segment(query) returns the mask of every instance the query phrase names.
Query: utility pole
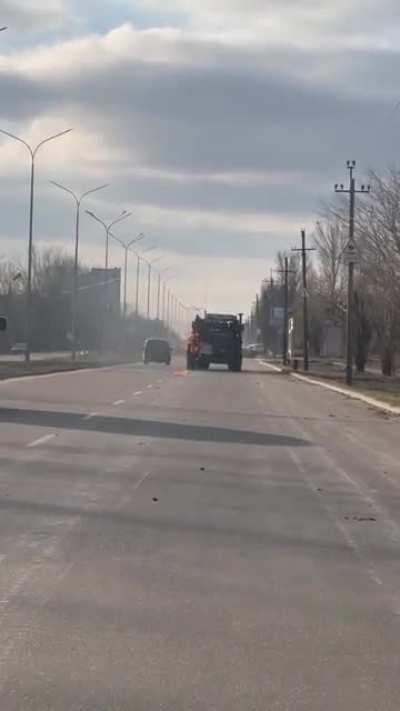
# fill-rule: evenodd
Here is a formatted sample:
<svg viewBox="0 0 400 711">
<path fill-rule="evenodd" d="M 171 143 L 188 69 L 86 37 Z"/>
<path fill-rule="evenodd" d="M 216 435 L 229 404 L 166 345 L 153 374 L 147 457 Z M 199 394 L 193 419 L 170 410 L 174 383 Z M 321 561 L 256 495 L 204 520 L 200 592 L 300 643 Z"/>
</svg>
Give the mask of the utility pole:
<svg viewBox="0 0 400 711">
<path fill-rule="evenodd" d="M 284 322 L 283 345 L 283 364 L 286 365 L 287 364 L 288 344 L 288 289 L 288 278 L 289 270 L 288 257 L 285 257 L 285 267 L 284 276 L 285 280 L 284 289 Z"/>
<path fill-rule="evenodd" d="M 262 283 L 266 285 L 266 293 L 268 294 L 267 288 L 269 289 L 268 304 L 269 305 L 268 322 L 266 332 L 266 341 L 271 351 L 275 354 L 275 340 L 272 336 L 273 311 L 274 307 L 274 288 L 273 269 L 271 269 L 270 274 L 270 279 L 264 279 Z M 265 308 L 265 299 L 263 293 L 263 304 Z"/>
<path fill-rule="evenodd" d="M 304 371 L 309 371 L 309 332 L 308 309 L 307 273 L 307 252 L 311 251 L 315 251 L 315 248 L 306 248 L 306 233 L 304 229 L 301 232 L 301 236 L 302 244 L 301 249 L 293 248 L 292 252 L 301 252 L 302 256 L 302 271 L 303 293 L 303 361 Z"/>
<path fill-rule="evenodd" d="M 344 193 L 349 194 L 350 198 L 349 209 L 349 240 L 343 254 L 348 265 L 348 282 L 347 305 L 346 334 L 346 384 L 351 386 L 353 382 L 353 317 L 354 295 L 354 266 L 357 260 L 357 252 L 354 240 L 354 230 L 355 194 L 370 194 L 370 186 L 362 185 L 360 190 L 356 189 L 353 173 L 357 162 L 348 160 L 346 165 L 349 171 L 350 179 L 350 187 L 346 189 L 343 184 L 335 184 L 335 193 Z"/>
<path fill-rule="evenodd" d="M 284 275 L 284 324 L 283 328 L 282 349 L 282 361 L 285 366 L 288 362 L 288 322 L 289 300 L 289 273 L 295 273 L 295 271 L 289 269 L 289 260 L 287 256 L 284 259 L 284 270 L 274 270 Z"/>
</svg>

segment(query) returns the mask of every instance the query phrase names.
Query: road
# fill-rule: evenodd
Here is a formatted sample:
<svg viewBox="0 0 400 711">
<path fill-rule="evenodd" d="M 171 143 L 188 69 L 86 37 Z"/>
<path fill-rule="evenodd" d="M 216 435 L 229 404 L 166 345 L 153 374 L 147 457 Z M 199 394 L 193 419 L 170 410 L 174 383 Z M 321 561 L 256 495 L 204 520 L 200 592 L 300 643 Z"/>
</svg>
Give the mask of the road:
<svg viewBox="0 0 400 711">
<path fill-rule="evenodd" d="M 134 365 L 1 382 L 0 435 L 0 709 L 9 711 L 398 711 L 400 668 L 400 520 L 399 421 L 376 412 L 361 404 L 271 371 L 251 360 L 241 375 L 218 370 L 186 373 L 178 360 L 172 367 Z"/>
</svg>

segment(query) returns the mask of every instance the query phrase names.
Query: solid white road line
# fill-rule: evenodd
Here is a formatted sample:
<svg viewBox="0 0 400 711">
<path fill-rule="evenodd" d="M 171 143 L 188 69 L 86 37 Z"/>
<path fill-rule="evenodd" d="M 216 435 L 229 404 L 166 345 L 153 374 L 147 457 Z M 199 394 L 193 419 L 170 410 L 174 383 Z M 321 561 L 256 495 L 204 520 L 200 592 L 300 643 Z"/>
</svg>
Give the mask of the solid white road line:
<svg viewBox="0 0 400 711">
<path fill-rule="evenodd" d="M 400 415 L 400 407 L 392 405 L 368 396 L 356 391 L 349 390 L 343 387 L 332 385 L 318 379 L 301 375 L 296 373 L 292 373 L 291 376 L 297 380 L 332 391 L 345 396 L 354 400 L 357 400 L 376 408 L 396 415 Z"/>
<path fill-rule="evenodd" d="M 259 360 L 258 363 L 268 368 L 277 372 L 282 372 L 282 370 L 281 368 L 274 365 L 261 360 Z"/>
<path fill-rule="evenodd" d="M 35 440 L 27 445 L 29 449 L 30 448 L 33 448 L 41 445 L 47 442 L 56 437 L 56 434 L 52 433 L 54 434 L 49 434 Z"/>
</svg>

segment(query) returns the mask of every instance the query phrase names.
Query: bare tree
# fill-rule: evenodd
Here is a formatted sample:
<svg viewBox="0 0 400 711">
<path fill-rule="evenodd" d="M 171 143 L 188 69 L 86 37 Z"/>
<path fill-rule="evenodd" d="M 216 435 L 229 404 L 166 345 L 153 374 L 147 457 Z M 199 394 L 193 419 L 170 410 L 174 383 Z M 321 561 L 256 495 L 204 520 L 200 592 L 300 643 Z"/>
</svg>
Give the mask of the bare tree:
<svg viewBox="0 0 400 711">
<path fill-rule="evenodd" d="M 23 290 L 26 277 L 24 270 L 20 266 L 19 264 L 13 261 L 0 261 L 0 294 L 2 295 L 19 294 Z"/>
<path fill-rule="evenodd" d="M 281 274 L 281 284 L 284 285 L 284 279 L 285 259 L 287 256 L 289 271 L 288 277 L 289 297 L 289 306 L 293 308 L 297 302 L 300 292 L 301 277 L 300 258 L 298 253 L 288 252 L 279 250 L 277 253 L 276 258 L 276 268 Z"/>
<path fill-rule="evenodd" d="M 316 286 L 326 304 L 327 312 L 333 318 L 343 321 L 345 294 L 345 283 L 342 256 L 348 237 L 348 230 L 346 222 L 337 212 L 327 208 L 324 217 L 316 223 L 314 235 L 314 242 L 317 252 L 318 267 L 317 271 L 319 277 Z"/>
<path fill-rule="evenodd" d="M 364 289 L 369 300 L 371 315 L 381 348 L 382 372 L 386 375 L 391 375 L 395 367 L 395 358 L 400 342 L 400 193 L 400 173 L 393 168 L 388 170 L 381 176 L 374 172 L 370 173 L 371 187 L 371 195 L 366 204 L 359 206 L 357 214 L 357 236 L 360 255 L 360 273 L 364 283 Z"/>
</svg>

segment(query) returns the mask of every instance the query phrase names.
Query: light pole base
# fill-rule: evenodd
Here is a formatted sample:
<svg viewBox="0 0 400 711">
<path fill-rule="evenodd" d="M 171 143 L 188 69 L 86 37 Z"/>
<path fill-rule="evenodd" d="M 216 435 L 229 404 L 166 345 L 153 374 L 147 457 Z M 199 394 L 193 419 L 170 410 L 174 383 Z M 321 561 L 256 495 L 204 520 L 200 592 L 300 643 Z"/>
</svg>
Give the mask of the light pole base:
<svg viewBox="0 0 400 711">
<path fill-rule="evenodd" d="M 349 365 L 346 369 L 346 383 L 348 386 L 352 386 L 353 382 L 353 370 L 351 366 L 349 368 Z"/>
</svg>

